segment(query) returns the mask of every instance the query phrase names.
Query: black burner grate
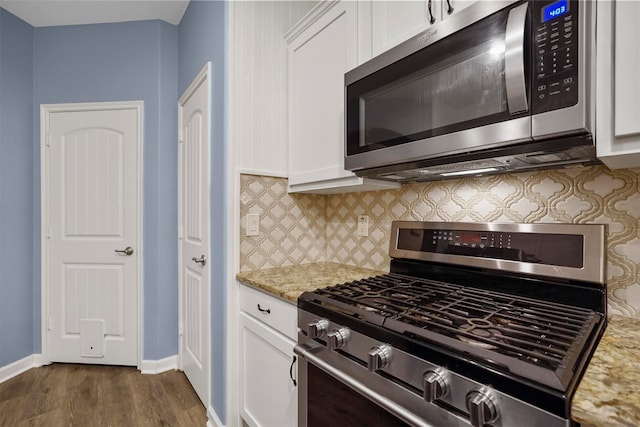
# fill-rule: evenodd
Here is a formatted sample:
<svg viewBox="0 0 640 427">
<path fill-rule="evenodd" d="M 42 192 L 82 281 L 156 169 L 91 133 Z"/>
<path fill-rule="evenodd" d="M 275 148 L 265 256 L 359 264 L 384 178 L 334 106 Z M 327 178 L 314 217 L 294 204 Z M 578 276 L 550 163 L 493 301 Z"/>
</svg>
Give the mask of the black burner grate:
<svg viewBox="0 0 640 427">
<path fill-rule="evenodd" d="M 387 274 L 314 291 L 316 296 L 334 309 L 412 337 L 460 350 L 503 365 L 510 372 L 544 382 L 559 388 L 558 381 L 563 382 L 564 371 L 570 372 L 591 330 L 599 320 L 599 314 L 591 310 L 573 306 L 483 289 L 395 274 Z M 548 372 L 555 372 L 550 378 Z"/>
</svg>

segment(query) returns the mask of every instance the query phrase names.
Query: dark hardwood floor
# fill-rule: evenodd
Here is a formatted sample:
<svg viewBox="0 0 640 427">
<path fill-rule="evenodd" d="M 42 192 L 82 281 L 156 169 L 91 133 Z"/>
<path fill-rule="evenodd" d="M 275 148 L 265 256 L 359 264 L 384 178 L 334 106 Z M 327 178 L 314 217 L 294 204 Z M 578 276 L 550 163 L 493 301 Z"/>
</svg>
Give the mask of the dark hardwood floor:
<svg viewBox="0 0 640 427">
<path fill-rule="evenodd" d="M 86 427 L 109 426 L 117 427 L 160 426 L 205 426 L 207 421 L 205 408 L 182 372 L 171 371 L 155 375 L 143 375 L 133 367 L 63 364 L 54 364 L 30 370 L 1 384 L 0 385 L 0 427 L 52 426 L 79 426 Z"/>
</svg>

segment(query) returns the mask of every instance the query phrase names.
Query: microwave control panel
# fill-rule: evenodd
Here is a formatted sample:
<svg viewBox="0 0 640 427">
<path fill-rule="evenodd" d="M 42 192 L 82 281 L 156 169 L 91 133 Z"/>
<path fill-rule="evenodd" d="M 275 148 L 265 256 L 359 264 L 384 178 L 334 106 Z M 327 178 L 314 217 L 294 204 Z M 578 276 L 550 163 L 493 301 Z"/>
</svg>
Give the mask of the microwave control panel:
<svg viewBox="0 0 640 427">
<path fill-rule="evenodd" d="M 557 0 L 550 2 L 531 2 L 532 11 L 533 45 L 533 56 L 534 64 L 531 93 L 532 99 L 532 109 L 534 114 L 574 106 L 578 101 L 578 7 L 578 1 L 573 0 Z"/>
</svg>

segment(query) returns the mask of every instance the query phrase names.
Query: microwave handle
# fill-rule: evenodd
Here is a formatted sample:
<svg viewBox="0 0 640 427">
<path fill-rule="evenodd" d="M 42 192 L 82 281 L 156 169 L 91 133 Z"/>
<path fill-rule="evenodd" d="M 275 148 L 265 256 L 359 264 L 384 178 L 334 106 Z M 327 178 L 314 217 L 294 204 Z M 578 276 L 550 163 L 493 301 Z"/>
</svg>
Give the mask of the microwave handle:
<svg viewBox="0 0 640 427">
<path fill-rule="evenodd" d="M 528 3 L 524 3 L 510 10 L 507 21 L 505 37 L 505 75 L 506 91 L 509 113 L 514 114 L 528 110 L 528 104 L 525 81 L 525 61 L 524 54 L 525 26 Z"/>
</svg>

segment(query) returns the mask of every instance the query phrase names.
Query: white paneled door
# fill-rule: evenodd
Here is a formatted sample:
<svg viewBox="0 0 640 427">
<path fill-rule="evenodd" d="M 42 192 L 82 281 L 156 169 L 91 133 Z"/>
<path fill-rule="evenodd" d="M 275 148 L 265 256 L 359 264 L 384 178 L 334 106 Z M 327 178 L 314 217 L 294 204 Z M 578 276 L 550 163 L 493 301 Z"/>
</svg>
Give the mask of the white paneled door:
<svg viewBox="0 0 640 427">
<path fill-rule="evenodd" d="M 179 161 L 180 221 L 179 239 L 180 275 L 180 361 L 182 369 L 205 406 L 209 406 L 210 362 L 210 236 L 209 214 L 210 150 L 210 67 L 208 63 L 187 89 L 179 101 L 179 138 L 180 142 Z"/>
<path fill-rule="evenodd" d="M 138 365 L 139 332 L 140 244 L 140 162 L 142 102 L 44 105 L 41 109 L 42 124 L 43 250 L 43 347 L 47 362 L 93 363 L 97 364 Z"/>
</svg>

